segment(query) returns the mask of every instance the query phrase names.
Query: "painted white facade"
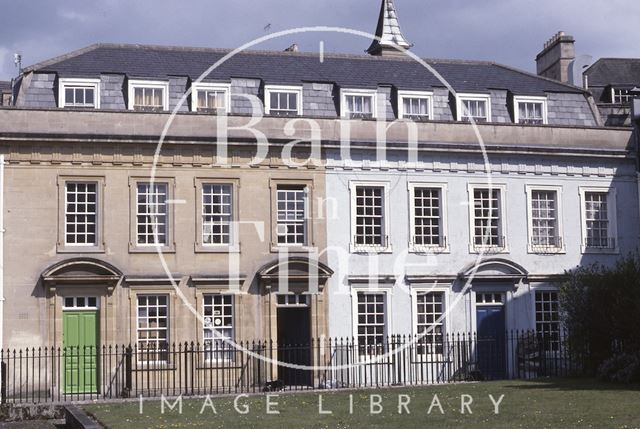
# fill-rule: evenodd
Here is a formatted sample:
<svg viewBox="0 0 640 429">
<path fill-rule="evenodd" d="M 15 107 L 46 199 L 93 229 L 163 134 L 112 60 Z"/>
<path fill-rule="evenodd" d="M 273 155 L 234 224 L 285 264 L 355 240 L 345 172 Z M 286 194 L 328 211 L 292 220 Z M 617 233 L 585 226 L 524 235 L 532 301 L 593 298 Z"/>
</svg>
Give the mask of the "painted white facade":
<svg viewBox="0 0 640 429">
<path fill-rule="evenodd" d="M 486 186 L 489 180 L 479 155 L 453 153 L 449 155 L 428 154 L 413 168 L 391 157 L 382 165 L 374 161 L 375 152 L 344 164 L 337 155 L 329 155 L 327 178 L 327 237 L 330 248 L 328 263 L 337 272 L 329 281 L 329 335 L 335 337 L 356 337 L 356 292 L 377 287 L 386 294 L 386 334 L 416 334 L 415 294 L 421 290 L 445 291 L 444 332 L 476 332 L 476 292 L 504 293 L 505 326 L 506 330 L 535 329 L 535 290 L 557 289 L 557 276 L 574 267 L 595 262 L 606 264 L 614 262 L 620 255 L 635 249 L 639 233 L 637 181 L 632 160 L 596 159 L 580 156 L 535 157 L 530 155 L 489 155 L 492 171 L 491 180 L 494 187 L 502 189 L 504 205 L 502 217 L 506 242 L 504 251 L 477 254 L 470 244 L 470 193 L 474 184 Z M 446 246 L 430 254 L 411 251 L 410 229 L 411 217 L 409 191 L 414 184 L 441 186 L 444 192 Z M 352 190 L 355 183 L 383 185 L 388 190 L 385 217 L 389 243 L 368 254 L 353 252 Z M 583 199 L 585 189 L 607 190 L 615 196 L 614 223 L 617 231 L 614 248 L 593 253 L 583 250 Z M 530 244 L 530 214 L 528 198 L 532 189 L 557 189 L 562 244 L 559 249 L 548 254 L 533 253 Z M 504 261 L 480 267 L 468 287 L 461 273 L 474 264 L 498 259 Z"/>
</svg>

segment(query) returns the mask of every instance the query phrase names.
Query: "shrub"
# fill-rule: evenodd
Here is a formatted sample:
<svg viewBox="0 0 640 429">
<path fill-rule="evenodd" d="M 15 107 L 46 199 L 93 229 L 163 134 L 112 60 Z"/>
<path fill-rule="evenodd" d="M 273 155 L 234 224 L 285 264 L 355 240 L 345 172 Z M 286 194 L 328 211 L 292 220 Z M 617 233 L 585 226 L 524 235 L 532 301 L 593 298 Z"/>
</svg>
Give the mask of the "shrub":
<svg viewBox="0 0 640 429">
<path fill-rule="evenodd" d="M 560 303 L 563 311 L 564 321 L 569 337 L 569 346 L 576 351 L 584 350 L 587 358 L 585 362 L 587 371 L 594 372 L 615 354 L 626 353 L 633 355 L 640 353 L 640 256 L 637 252 L 621 258 L 615 265 L 610 267 L 599 264 L 581 266 L 569 272 L 567 281 L 563 283 L 560 292 Z M 608 363 L 613 365 L 617 361 Z"/>
<path fill-rule="evenodd" d="M 614 356 L 604 361 L 598 368 L 598 378 L 602 380 L 623 383 L 640 383 L 640 355 L 636 354 L 630 354 L 623 353 Z"/>
</svg>

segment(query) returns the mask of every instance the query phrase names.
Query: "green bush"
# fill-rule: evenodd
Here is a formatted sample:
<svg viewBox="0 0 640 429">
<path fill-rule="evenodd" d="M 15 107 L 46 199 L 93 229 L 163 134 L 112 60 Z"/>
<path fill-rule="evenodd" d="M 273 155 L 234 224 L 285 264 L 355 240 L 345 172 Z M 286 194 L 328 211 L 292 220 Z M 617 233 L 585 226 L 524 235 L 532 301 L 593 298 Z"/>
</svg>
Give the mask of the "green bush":
<svg viewBox="0 0 640 429">
<path fill-rule="evenodd" d="M 640 355 L 636 354 L 631 354 L 621 353 L 623 354 L 618 354 L 604 361 L 598 369 L 598 378 L 605 381 L 610 381 L 624 383 L 640 383 Z"/>
<path fill-rule="evenodd" d="M 575 349 L 585 350 L 587 356 L 586 367 L 593 372 L 604 362 L 617 353 L 637 354 L 640 350 L 640 255 L 634 253 L 620 259 L 614 266 L 608 267 L 598 264 L 580 267 L 568 272 L 568 280 L 563 283 L 560 292 L 560 302 L 563 312 L 563 318 L 569 337 L 569 344 Z"/>
</svg>

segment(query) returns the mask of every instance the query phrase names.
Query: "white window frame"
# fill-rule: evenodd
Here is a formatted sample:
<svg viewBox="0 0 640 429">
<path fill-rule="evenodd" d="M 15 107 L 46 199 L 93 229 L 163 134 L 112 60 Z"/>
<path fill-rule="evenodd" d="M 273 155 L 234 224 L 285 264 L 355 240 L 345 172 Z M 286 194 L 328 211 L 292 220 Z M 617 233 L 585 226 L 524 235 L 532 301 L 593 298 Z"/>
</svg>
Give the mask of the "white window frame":
<svg viewBox="0 0 640 429">
<path fill-rule="evenodd" d="M 310 192 L 309 187 L 305 184 L 283 183 L 277 183 L 275 191 L 275 207 L 276 237 L 275 244 L 279 247 L 304 247 L 309 245 L 309 222 L 310 218 L 309 211 L 309 202 Z M 285 234 L 280 234 L 279 227 L 282 224 L 278 218 L 279 212 L 278 206 L 279 200 L 279 191 L 287 191 L 279 188 L 285 188 L 288 187 L 301 187 L 304 195 L 303 222 L 303 243 L 280 243 L 278 238 Z M 288 224 L 297 223 L 292 221 L 282 222 Z M 299 192 L 297 189 L 295 192 Z"/>
<path fill-rule="evenodd" d="M 542 285 L 531 288 L 531 319 L 533 325 L 532 330 L 537 336 L 538 332 L 537 311 L 536 306 L 537 303 L 536 296 L 538 292 L 547 293 L 553 292 L 558 294 L 558 314 L 559 318 L 558 323 L 558 336 L 559 334 L 558 342 L 562 341 L 562 338 L 564 330 L 564 325 L 562 319 L 562 310 L 560 307 L 560 293 L 559 289 L 548 285 Z M 558 353 L 557 351 L 549 350 L 544 350 L 545 353 L 549 354 Z"/>
<path fill-rule="evenodd" d="M 227 344 L 221 351 L 219 348 L 207 350 L 205 344 L 206 341 L 211 340 L 213 344 L 216 341 L 223 341 L 223 339 L 215 336 L 215 335 L 211 338 L 206 338 L 205 333 L 207 330 L 216 331 L 216 326 L 207 327 L 206 322 L 205 309 L 207 297 L 212 297 L 212 302 L 211 307 L 215 309 L 215 305 L 213 302 L 215 296 L 220 296 L 224 300 L 225 297 L 230 297 L 232 303 L 228 306 L 231 308 L 231 335 L 224 338 L 235 343 L 236 331 L 236 298 L 234 294 L 216 293 L 204 293 L 202 297 L 202 312 L 203 322 L 202 327 L 203 343 L 203 349 L 205 353 L 205 361 L 209 363 L 222 362 L 230 362 L 234 361 L 233 357 L 229 357 L 228 355 L 235 356 L 235 349 L 233 345 Z M 222 353 L 227 354 L 227 356 L 219 357 Z M 224 307 L 229 305 L 223 303 L 222 306 Z M 222 327 L 228 330 L 228 327 Z M 215 318 L 215 314 L 211 317 Z"/>
<path fill-rule="evenodd" d="M 350 236 L 350 253 L 392 253 L 389 204 L 390 194 L 390 183 L 377 181 L 349 181 L 350 199 L 350 221 L 351 225 Z M 355 238 L 357 225 L 356 220 L 357 211 L 356 202 L 357 202 L 356 191 L 357 187 L 376 187 L 383 188 L 384 195 L 383 200 L 383 237 L 384 241 L 383 245 L 363 245 L 355 243 Z"/>
<path fill-rule="evenodd" d="M 226 248 L 233 246 L 236 242 L 235 231 L 235 198 L 235 187 L 233 183 L 219 182 L 208 182 L 205 180 L 201 182 L 199 189 L 199 198 L 200 234 L 199 240 L 202 244 L 203 248 L 217 248 L 221 247 Z M 225 217 L 228 215 L 212 214 L 207 215 L 204 213 L 205 207 L 204 201 L 205 193 L 205 187 L 210 186 L 230 187 L 230 212 L 228 216 L 229 227 L 229 231 L 228 235 L 229 239 L 228 243 L 206 243 L 205 240 L 205 216 L 216 217 L 214 216 Z"/>
<path fill-rule="evenodd" d="M 491 306 L 505 306 L 507 301 L 507 293 L 504 291 L 478 290 L 480 291 L 474 291 L 473 302 L 476 307 Z M 478 303 L 478 296 L 486 297 L 487 296 L 491 296 L 491 301 L 483 300 Z M 495 296 L 500 294 L 500 301 L 495 301 Z"/>
<path fill-rule="evenodd" d="M 516 124 L 520 124 L 519 109 L 519 103 L 535 103 L 542 104 L 542 115 L 543 125 L 548 125 L 548 115 L 547 98 L 540 96 L 537 97 L 533 96 L 514 96 L 514 119 Z M 527 125 L 526 123 L 521 125 Z"/>
<path fill-rule="evenodd" d="M 101 183 L 96 180 L 78 180 L 68 179 L 64 181 L 63 201 L 64 199 L 63 226 L 63 243 L 66 248 L 94 248 L 98 247 L 101 240 L 101 224 L 102 219 L 101 214 L 102 209 L 101 204 L 102 204 L 101 191 Z M 68 193 L 68 186 L 72 184 L 79 185 L 79 184 L 95 186 L 95 200 L 94 204 L 95 208 L 93 215 L 95 219 L 94 224 L 94 231 L 95 241 L 91 243 L 69 243 L 67 240 L 67 217 L 69 214 L 67 211 L 69 203 L 67 199 Z M 88 216 L 89 212 L 85 212 L 84 216 Z M 76 206 L 78 203 L 76 200 Z"/>
<path fill-rule="evenodd" d="M 170 354 L 171 346 L 170 341 L 171 335 L 171 295 L 166 293 L 157 293 L 152 292 L 148 293 L 140 293 L 135 295 L 135 304 L 136 324 L 135 328 L 136 334 L 136 344 L 137 348 L 138 362 L 144 364 L 167 364 L 171 358 Z M 140 341 L 144 341 L 148 342 L 150 340 L 141 340 L 139 334 L 141 329 L 147 331 L 157 330 L 159 329 L 140 328 L 139 303 L 138 299 L 143 296 L 147 297 L 165 297 L 166 301 L 166 315 L 167 325 L 165 329 L 166 333 L 166 340 L 167 348 L 165 352 L 167 359 L 145 360 L 148 353 L 157 354 L 160 352 L 146 352 L 141 350 L 140 345 Z"/>
<path fill-rule="evenodd" d="M 303 88 L 298 86 L 270 85 L 265 85 L 264 91 L 265 95 L 264 98 L 265 114 L 270 115 L 273 108 L 271 105 L 271 93 L 278 93 L 297 94 L 297 116 L 303 116 Z"/>
<path fill-rule="evenodd" d="M 275 295 L 276 307 L 293 308 L 307 308 L 311 306 L 311 295 L 307 293 L 301 293 L 297 294 L 293 292 L 287 293 L 276 293 Z M 284 303 L 279 302 L 281 297 L 283 297 Z"/>
<path fill-rule="evenodd" d="M 428 106 L 428 120 L 433 120 L 433 92 L 419 91 L 401 91 L 399 90 L 397 94 L 398 104 L 398 115 L 399 119 L 406 119 L 413 120 L 409 118 L 405 118 L 406 113 L 404 110 L 404 98 L 416 99 L 420 99 L 427 100 Z"/>
<path fill-rule="evenodd" d="M 621 88 L 611 87 L 611 104 L 615 104 L 628 105 L 631 101 L 634 98 L 632 94 L 629 94 L 629 89 Z M 616 97 L 616 91 L 627 91 L 626 98 L 627 96 L 627 102 L 617 102 L 615 101 Z M 622 97 L 622 95 L 619 96 Z"/>
<path fill-rule="evenodd" d="M 413 182 L 409 182 L 408 187 L 409 207 L 410 211 L 409 220 L 409 251 L 413 253 L 446 253 L 450 251 L 448 236 L 448 212 L 447 208 L 448 194 L 448 189 L 447 184 L 441 183 Z M 422 245 L 416 244 L 414 239 L 415 229 L 415 190 L 420 188 L 437 189 L 440 191 L 440 245 Z"/>
<path fill-rule="evenodd" d="M 224 114 L 226 115 L 230 114 L 231 110 L 231 84 L 203 82 L 193 83 L 192 88 L 191 94 L 192 100 L 191 106 L 192 108 L 192 112 L 198 112 L 198 92 L 211 90 L 212 91 L 222 91 L 226 94 L 224 95 L 225 103 Z"/>
<path fill-rule="evenodd" d="M 528 243 L 528 253 L 538 254 L 545 253 L 565 253 L 566 249 L 564 237 L 563 224 L 563 197 L 562 193 L 563 189 L 561 186 L 539 185 L 526 185 L 527 207 Z M 533 244 L 533 224 L 532 203 L 533 205 L 532 194 L 535 191 L 550 191 L 556 193 L 556 233 L 560 240 L 559 246 L 541 246 Z"/>
<path fill-rule="evenodd" d="M 140 180 L 135 182 L 135 188 L 134 192 L 135 198 L 134 217 L 135 215 L 134 242 L 134 246 L 141 248 L 149 248 L 158 246 L 163 248 L 171 246 L 171 233 L 170 228 L 172 227 L 171 220 L 171 210 L 172 204 L 168 203 L 171 199 L 171 182 L 160 180 Z M 138 240 L 139 233 L 138 228 L 140 225 L 139 220 L 139 216 L 151 216 L 148 214 L 138 212 L 139 185 L 148 185 L 149 187 L 158 186 L 164 186 L 166 191 L 165 198 L 165 207 L 164 220 L 165 230 L 164 235 L 165 239 L 165 243 L 140 243 Z M 149 203 L 147 200 L 146 204 L 148 207 Z M 155 235 L 150 236 L 155 238 Z"/>
<path fill-rule="evenodd" d="M 469 220 L 469 252 L 473 254 L 486 253 L 494 254 L 501 253 L 509 253 L 509 248 L 507 228 L 507 213 L 506 198 L 507 186 L 504 184 L 468 184 L 467 188 L 468 192 Z M 500 236 L 503 240 L 502 246 L 491 246 L 475 245 L 475 234 L 474 191 L 477 189 L 494 189 L 499 190 L 500 198 Z"/>
<path fill-rule="evenodd" d="M 377 112 L 377 101 L 378 95 L 377 90 L 369 89 L 340 89 L 340 117 L 348 119 L 358 119 L 356 118 L 350 118 L 347 106 L 348 106 L 346 99 L 347 96 L 370 96 L 372 99 L 372 119 L 376 119 L 378 117 Z"/>
<path fill-rule="evenodd" d="M 418 294 L 429 293 L 443 293 L 443 300 L 442 304 L 444 308 L 442 314 L 442 333 L 445 344 L 446 343 L 449 318 L 448 319 L 449 301 L 449 288 L 435 285 L 430 286 L 412 286 L 410 290 L 412 318 L 412 335 L 414 336 L 416 351 L 419 344 L 417 336 L 419 335 L 418 328 Z M 444 349 L 447 345 L 443 344 L 443 353 L 441 354 L 432 353 L 422 354 L 417 353 L 420 356 L 434 357 L 438 360 L 442 359 L 447 350 Z"/>
<path fill-rule="evenodd" d="M 581 233 L 582 240 L 581 249 L 583 254 L 595 253 L 598 254 L 619 254 L 619 240 L 617 226 L 617 196 L 615 187 L 600 187 L 589 186 L 585 187 L 579 187 L 580 202 L 581 210 Z M 614 239 L 614 245 L 610 248 L 601 248 L 587 247 L 586 244 L 587 239 L 586 198 L 585 194 L 590 192 L 607 194 L 608 226 L 608 238 Z"/>
<path fill-rule="evenodd" d="M 142 88 L 163 89 L 163 111 L 167 111 L 169 104 L 169 83 L 165 81 L 149 80 L 138 80 L 132 79 L 128 81 L 128 110 L 134 110 L 135 92 L 135 88 Z"/>
<path fill-rule="evenodd" d="M 463 102 L 468 100 L 473 101 L 486 101 L 486 112 L 487 118 L 485 122 L 487 123 L 492 122 L 491 101 L 490 95 L 486 94 L 470 94 L 458 93 L 456 97 L 456 105 L 457 121 L 463 121 Z"/>
<path fill-rule="evenodd" d="M 92 295 L 84 296 L 86 295 L 82 295 L 78 296 L 75 295 L 71 296 L 62 296 L 62 309 L 66 311 L 74 311 L 95 310 L 99 310 L 100 304 L 100 300 L 98 296 Z M 84 299 L 85 306 L 78 306 L 78 298 Z M 65 302 L 69 299 L 73 300 L 73 306 L 67 306 Z M 92 306 L 88 304 L 89 299 L 94 299 L 96 304 L 97 305 Z"/>
<path fill-rule="evenodd" d="M 385 322 L 385 331 L 384 329 L 383 339 L 388 340 L 393 335 L 391 310 L 392 308 L 392 299 L 393 293 L 392 289 L 393 285 L 378 285 L 378 287 L 351 287 L 352 313 L 352 328 L 353 338 L 355 343 L 357 359 L 361 362 L 373 361 L 381 355 L 374 355 L 371 360 L 368 355 L 360 355 L 359 351 L 358 318 L 358 294 L 362 293 L 367 294 L 380 294 L 384 295 L 384 308 L 385 312 L 384 316 Z"/>
<path fill-rule="evenodd" d="M 100 109 L 100 79 L 76 78 L 58 78 L 58 97 L 59 107 L 63 108 L 67 107 L 72 108 Z M 85 87 L 94 89 L 94 107 L 82 106 L 66 106 L 66 98 L 65 89 L 68 87 Z"/>
</svg>

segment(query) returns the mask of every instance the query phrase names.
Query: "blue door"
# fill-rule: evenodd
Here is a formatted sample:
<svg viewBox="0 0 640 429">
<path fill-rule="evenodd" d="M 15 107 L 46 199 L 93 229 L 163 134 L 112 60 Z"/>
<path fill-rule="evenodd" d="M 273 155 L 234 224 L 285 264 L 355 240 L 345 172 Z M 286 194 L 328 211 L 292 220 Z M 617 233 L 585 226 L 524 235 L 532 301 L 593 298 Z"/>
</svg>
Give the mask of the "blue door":
<svg viewBox="0 0 640 429">
<path fill-rule="evenodd" d="M 478 306 L 476 311 L 477 321 L 477 347 L 476 351 L 478 368 L 486 379 L 501 379 L 505 377 L 506 371 L 505 317 L 504 310 L 504 306 Z"/>
</svg>

